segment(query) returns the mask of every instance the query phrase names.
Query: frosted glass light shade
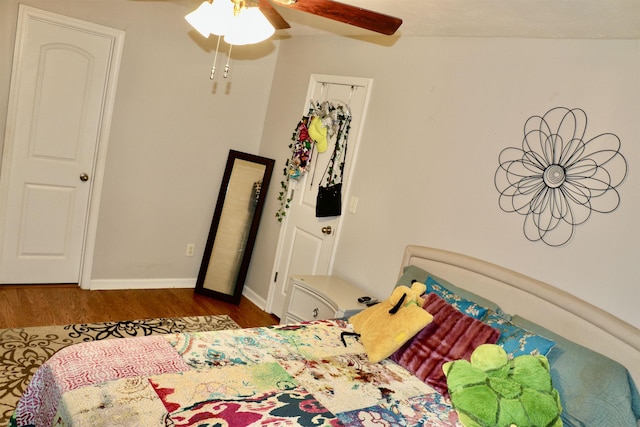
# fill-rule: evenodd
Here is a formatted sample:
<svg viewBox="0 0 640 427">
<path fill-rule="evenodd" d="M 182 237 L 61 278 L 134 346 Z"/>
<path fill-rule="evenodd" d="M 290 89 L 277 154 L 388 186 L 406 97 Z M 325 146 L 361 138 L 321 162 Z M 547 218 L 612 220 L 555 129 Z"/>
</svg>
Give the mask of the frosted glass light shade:
<svg viewBox="0 0 640 427">
<path fill-rule="evenodd" d="M 186 21 L 202 35 L 206 38 L 211 34 L 222 36 L 227 33 L 234 18 L 233 8 L 234 9 L 233 3 L 229 0 L 216 0 L 211 3 L 205 1 L 194 11 L 185 16 Z"/>
<path fill-rule="evenodd" d="M 276 30 L 257 7 L 242 8 L 240 12 L 233 20 L 233 23 L 224 37 L 225 42 L 231 45 L 242 45 L 258 43 L 270 37 Z"/>
<path fill-rule="evenodd" d="M 212 4 L 207 1 L 205 1 L 195 10 L 191 12 L 185 16 L 185 20 L 204 37 L 208 37 L 210 34 L 208 18 Z"/>
</svg>

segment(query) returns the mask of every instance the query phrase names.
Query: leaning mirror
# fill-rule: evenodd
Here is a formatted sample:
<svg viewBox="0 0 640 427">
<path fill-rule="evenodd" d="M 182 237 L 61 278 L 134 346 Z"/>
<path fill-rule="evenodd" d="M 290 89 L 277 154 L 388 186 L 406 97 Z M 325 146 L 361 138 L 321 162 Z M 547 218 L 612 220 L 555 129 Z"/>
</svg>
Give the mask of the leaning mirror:
<svg viewBox="0 0 640 427">
<path fill-rule="evenodd" d="M 267 190 L 273 170 L 274 160 L 246 153 L 230 150 L 221 186 L 196 285 L 194 292 L 237 304 L 240 300 L 256 237 Z"/>
</svg>

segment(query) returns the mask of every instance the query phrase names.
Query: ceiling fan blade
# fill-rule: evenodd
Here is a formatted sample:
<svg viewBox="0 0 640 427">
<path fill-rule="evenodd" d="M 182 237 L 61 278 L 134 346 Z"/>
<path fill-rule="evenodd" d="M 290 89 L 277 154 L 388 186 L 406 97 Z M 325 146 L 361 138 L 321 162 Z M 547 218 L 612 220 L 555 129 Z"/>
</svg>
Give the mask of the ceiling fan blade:
<svg viewBox="0 0 640 427">
<path fill-rule="evenodd" d="M 291 27 L 286 20 L 278 13 L 268 0 L 259 0 L 259 8 L 265 16 L 269 22 L 273 25 L 276 30 L 287 29 Z"/>
<path fill-rule="evenodd" d="M 279 5 L 301 11 L 309 13 L 362 28 L 386 35 L 393 35 L 402 23 L 402 19 L 354 6 L 331 0 L 298 0 L 293 3 L 289 3 L 285 0 L 275 0 Z"/>
</svg>

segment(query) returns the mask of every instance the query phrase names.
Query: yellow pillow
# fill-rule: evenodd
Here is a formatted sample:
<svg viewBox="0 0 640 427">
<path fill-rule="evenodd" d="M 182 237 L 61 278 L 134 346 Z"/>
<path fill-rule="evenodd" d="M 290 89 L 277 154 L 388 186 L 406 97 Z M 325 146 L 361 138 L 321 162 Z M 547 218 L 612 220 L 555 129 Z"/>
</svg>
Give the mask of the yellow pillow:
<svg viewBox="0 0 640 427">
<path fill-rule="evenodd" d="M 424 300 L 420 297 L 427 288 L 423 283 L 415 282 L 411 288 L 404 286 L 397 286 L 392 293 L 390 298 L 364 310 L 353 316 L 349 320 L 353 327 L 355 332 L 360 335 L 360 340 L 364 347 L 369 360 L 374 363 L 378 362 L 388 357 L 419 332 L 432 321 L 433 316 L 422 308 Z"/>
</svg>

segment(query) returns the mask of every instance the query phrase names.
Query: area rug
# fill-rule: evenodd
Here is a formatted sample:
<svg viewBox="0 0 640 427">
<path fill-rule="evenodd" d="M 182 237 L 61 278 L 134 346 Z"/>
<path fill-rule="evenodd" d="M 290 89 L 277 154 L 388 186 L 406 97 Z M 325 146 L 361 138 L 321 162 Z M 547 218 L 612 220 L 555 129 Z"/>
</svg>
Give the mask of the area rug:
<svg viewBox="0 0 640 427">
<path fill-rule="evenodd" d="M 6 426 L 18 402 L 35 371 L 50 357 L 59 350 L 73 344 L 99 340 L 173 333 L 234 329 L 241 328 L 229 316 L 223 315 L 174 318 L 159 318 L 153 319 L 58 326 L 0 329 L 0 426 Z"/>
</svg>

